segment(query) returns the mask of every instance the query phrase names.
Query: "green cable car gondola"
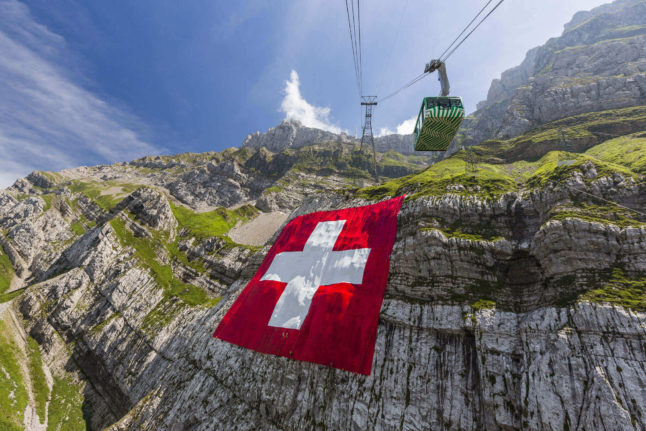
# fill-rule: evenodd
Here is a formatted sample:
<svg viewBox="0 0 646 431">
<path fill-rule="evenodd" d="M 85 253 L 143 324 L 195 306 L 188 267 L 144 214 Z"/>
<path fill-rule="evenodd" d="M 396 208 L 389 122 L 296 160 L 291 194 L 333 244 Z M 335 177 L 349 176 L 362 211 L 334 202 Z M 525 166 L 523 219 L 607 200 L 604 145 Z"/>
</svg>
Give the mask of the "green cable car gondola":
<svg viewBox="0 0 646 431">
<path fill-rule="evenodd" d="M 414 131 L 415 145 L 415 151 L 446 151 L 452 141 L 460 126 L 465 114 L 463 103 L 460 97 L 427 97 L 423 99 L 422 104 Z"/>
<path fill-rule="evenodd" d="M 448 97 L 450 89 L 446 68 L 444 62 L 440 60 L 433 60 L 425 67 L 425 73 L 430 73 L 438 70 L 438 76 L 441 86 L 441 95 L 437 97 L 427 97 L 423 99 L 421 108 L 419 113 L 414 131 L 415 151 L 446 151 L 451 143 L 460 126 L 465 114 L 463 103 L 460 97 Z"/>
</svg>

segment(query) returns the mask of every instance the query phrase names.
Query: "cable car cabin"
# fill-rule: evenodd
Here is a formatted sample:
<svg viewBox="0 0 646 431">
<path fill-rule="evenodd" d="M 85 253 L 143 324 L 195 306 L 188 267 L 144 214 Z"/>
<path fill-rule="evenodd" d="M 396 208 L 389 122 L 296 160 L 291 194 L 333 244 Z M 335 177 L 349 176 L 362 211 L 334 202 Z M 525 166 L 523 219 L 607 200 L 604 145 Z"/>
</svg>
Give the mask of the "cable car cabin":
<svg viewBox="0 0 646 431">
<path fill-rule="evenodd" d="M 426 97 L 423 101 L 414 131 L 415 145 L 415 151 L 446 151 L 458 130 L 465 114 L 463 103 L 460 97 Z"/>
</svg>

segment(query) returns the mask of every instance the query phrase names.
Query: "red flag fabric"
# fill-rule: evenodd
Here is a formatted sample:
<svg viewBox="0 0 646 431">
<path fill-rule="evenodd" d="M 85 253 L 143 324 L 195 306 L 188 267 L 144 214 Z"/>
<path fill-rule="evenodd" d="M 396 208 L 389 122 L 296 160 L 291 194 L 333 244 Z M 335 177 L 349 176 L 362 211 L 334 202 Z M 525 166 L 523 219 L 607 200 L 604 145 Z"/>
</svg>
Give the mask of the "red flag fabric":
<svg viewBox="0 0 646 431">
<path fill-rule="evenodd" d="M 371 205 L 332 211 L 318 212 L 294 218 L 287 224 L 270 250 L 259 269 L 221 321 L 213 337 L 260 352 L 316 363 L 367 375 L 371 373 L 379 313 L 388 278 L 390 257 L 396 233 L 398 215 L 404 196 Z"/>
</svg>

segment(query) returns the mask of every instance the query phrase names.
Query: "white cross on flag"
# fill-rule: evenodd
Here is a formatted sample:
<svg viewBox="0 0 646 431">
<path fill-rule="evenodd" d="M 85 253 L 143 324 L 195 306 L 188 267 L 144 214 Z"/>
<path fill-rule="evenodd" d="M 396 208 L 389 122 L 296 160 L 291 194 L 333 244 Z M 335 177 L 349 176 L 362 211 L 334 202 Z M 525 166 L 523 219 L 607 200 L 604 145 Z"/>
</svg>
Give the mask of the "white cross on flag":
<svg viewBox="0 0 646 431">
<path fill-rule="evenodd" d="M 215 332 L 214 337 L 258 351 L 326 365 L 363 374 L 370 374 L 379 314 L 388 277 L 390 255 L 396 234 L 396 219 L 404 197 L 400 197 L 369 206 L 314 213 L 298 217 L 290 221 L 281 233 L 257 272 L 223 318 Z"/>
</svg>

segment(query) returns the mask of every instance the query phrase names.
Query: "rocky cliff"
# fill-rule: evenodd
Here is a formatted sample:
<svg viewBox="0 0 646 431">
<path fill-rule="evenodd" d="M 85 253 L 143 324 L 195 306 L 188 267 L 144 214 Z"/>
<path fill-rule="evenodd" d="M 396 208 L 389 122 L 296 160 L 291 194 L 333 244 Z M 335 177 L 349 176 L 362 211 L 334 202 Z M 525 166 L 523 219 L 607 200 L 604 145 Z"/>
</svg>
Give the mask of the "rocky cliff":
<svg viewBox="0 0 646 431">
<path fill-rule="evenodd" d="M 501 78 L 493 81 L 486 100 L 479 103 L 477 111 L 465 119 L 461 130 L 453 144 L 451 153 L 462 145 L 473 145 L 492 138 L 505 139 L 517 136 L 539 125 L 563 118 L 585 113 L 641 105 L 646 102 L 646 3 L 642 0 L 619 0 L 610 4 L 576 14 L 570 23 L 566 24 L 563 34 L 559 37 L 551 39 L 544 45 L 530 51 L 521 65 L 503 73 Z"/>
<path fill-rule="evenodd" d="M 222 153 L 141 159 L 131 163 L 50 173 L 34 173 L 0 194 L 0 223 L 5 276 L 14 281 L 0 293 L 5 327 L 15 327 L 7 343 L 17 354 L 0 358 L 22 402 L 3 405 L 9 423 L 66 428 L 83 423 L 93 429 L 407 429 L 646 429 L 646 332 L 646 189 L 646 142 L 642 131 L 615 139 L 601 140 L 584 152 L 568 155 L 576 163 L 559 166 L 561 153 L 546 150 L 539 160 L 531 161 L 516 150 L 535 137 L 532 133 L 479 152 L 478 171 L 470 171 L 463 152 L 416 173 L 362 189 L 353 188 L 344 166 L 335 172 L 310 169 L 334 158 L 334 146 L 275 152 L 230 149 Z M 318 365 L 260 354 L 211 338 L 214 328 L 258 267 L 280 222 L 256 245 L 234 242 L 232 233 L 273 212 L 263 194 L 272 187 L 273 201 L 289 218 L 316 210 L 353 206 L 404 193 L 408 195 L 400 213 L 386 294 L 380 316 L 372 375 L 362 376 Z M 29 351 L 28 338 L 42 357 L 38 366 L 21 371 L 11 366 Z M 197 213 L 210 187 L 223 193 L 227 206 Z M 291 177 L 283 189 L 268 180 L 282 165 Z M 307 166 L 318 187 L 296 193 L 293 187 L 311 187 L 297 166 Z M 265 186 L 255 205 L 246 195 Z M 550 129 L 531 132 L 538 135 L 557 133 Z M 145 186 L 124 182 L 138 177 Z"/>
</svg>

